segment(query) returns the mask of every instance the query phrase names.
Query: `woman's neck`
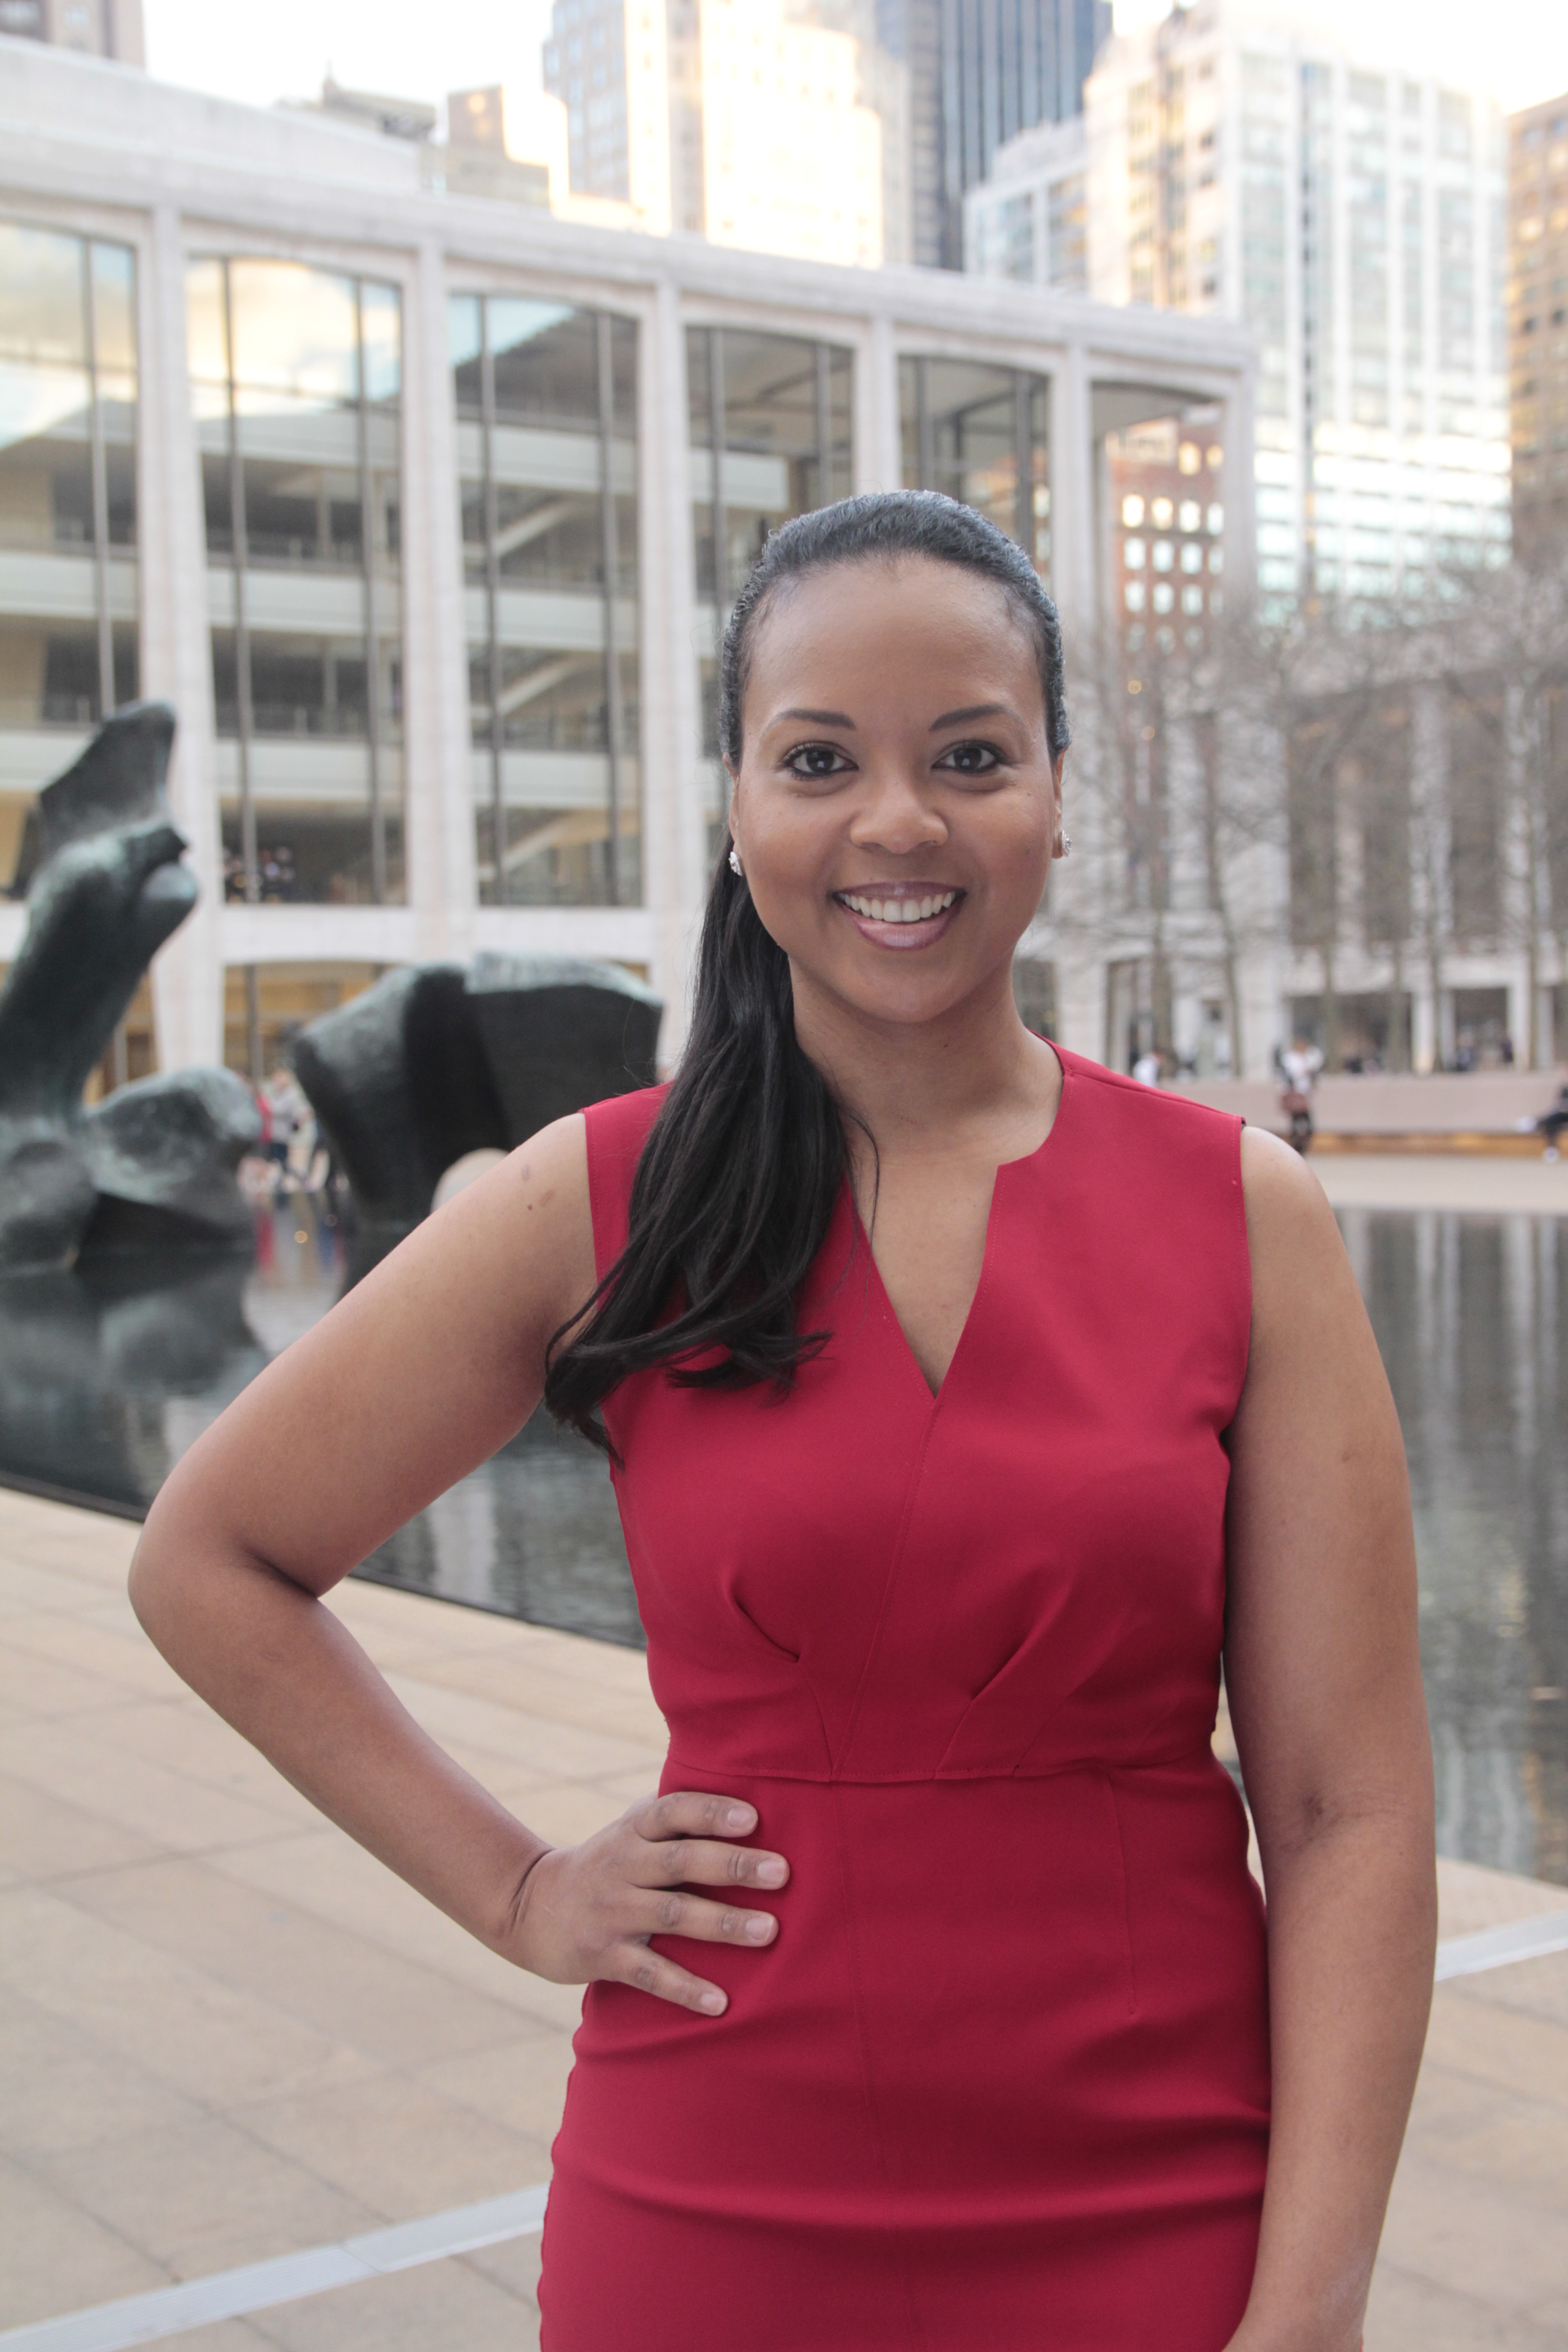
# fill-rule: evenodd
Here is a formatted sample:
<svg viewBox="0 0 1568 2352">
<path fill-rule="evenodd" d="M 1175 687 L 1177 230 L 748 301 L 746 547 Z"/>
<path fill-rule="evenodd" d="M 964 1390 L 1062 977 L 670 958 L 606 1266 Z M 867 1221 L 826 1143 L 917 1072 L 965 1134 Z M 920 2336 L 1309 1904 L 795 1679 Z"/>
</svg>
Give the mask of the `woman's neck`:
<svg viewBox="0 0 1568 2352">
<path fill-rule="evenodd" d="M 1060 1065 L 1047 1045 L 1022 1026 L 1006 974 L 998 982 L 934 1020 L 919 1023 L 879 1022 L 795 979 L 796 1037 L 851 1121 L 851 1150 L 857 1125 L 869 1131 L 882 1161 L 908 1153 L 921 1157 L 953 1151 L 1003 1160 L 1024 1156 L 1042 1142 L 1054 1117 L 1060 1088 Z"/>
</svg>

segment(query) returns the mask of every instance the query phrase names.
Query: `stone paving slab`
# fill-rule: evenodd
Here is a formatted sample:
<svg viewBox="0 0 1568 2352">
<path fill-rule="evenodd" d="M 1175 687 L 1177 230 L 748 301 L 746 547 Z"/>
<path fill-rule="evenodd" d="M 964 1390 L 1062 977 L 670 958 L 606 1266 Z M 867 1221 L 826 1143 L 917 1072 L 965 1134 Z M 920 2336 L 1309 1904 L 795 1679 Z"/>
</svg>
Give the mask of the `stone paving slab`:
<svg viewBox="0 0 1568 2352">
<path fill-rule="evenodd" d="M 144 1642 L 123 1597 L 133 1526 L 0 1490 L 0 2327 L 14 2326 L 531 2186 L 547 2178 L 579 1995 L 525 1978 L 484 1950 L 325 1823 L 184 1688 Z M 1373 2294 L 1368 2352 L 1542 2352 L 1568 2339 L 1568 2249 L 1561 2186 L 1568 2175 L 1568 1953 L 1443 1984 Z M 664 1731 L 637 1654 L 379 1587 L 351 1582 L 332 1601 L 420 1720 L 549 1836 L 577 1837 L 609 1819 L 657 1780 Z M 537 2342 L 538 2241 L 529 2238 L 195 2330 L 175 2340 L 192 2352 L 525 2352 Z M 1442 1934 L 1453 1937 L 1564 1906 L 1564 1890 L 1464 1864 L 1442 1865 Z"/>
</svg>

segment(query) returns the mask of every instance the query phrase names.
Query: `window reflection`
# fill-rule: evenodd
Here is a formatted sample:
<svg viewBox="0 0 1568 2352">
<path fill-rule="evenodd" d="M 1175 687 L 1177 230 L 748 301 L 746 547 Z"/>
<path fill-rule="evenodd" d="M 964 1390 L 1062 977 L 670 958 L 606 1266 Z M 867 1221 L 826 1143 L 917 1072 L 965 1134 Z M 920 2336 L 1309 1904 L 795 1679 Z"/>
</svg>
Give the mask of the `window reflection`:
<svg viewBox="0 0 1568 2352">
<path fill-rule="evenodd" d="M 501 296 L 462 295 L 449 305 L 449 350 L 458 417 L 461 521 L 469 635 L 469 700 L 481 898 L 489 904 L 634 903 L 640 895 L 636 392 L 637 331 L 634 322 L 559 303 Z"/>
<path fill-rule="evenodd" d="M 852 488 L 852 355 L 848 350 L 817 341 L 731 327 L 691 327 L 686 331 L 694 567 L 698 600 L 709 609 L 700 627 L 710 649 L 698 657 L 704 769 L 703 782 L 710 851 L 720 839 L 728 794 L 718 746 L 718 653 L 730 607 L 771 531 L 793 517 L 848 495 Z"/>
<path fill-rule="evenodd" d="M 193 263 L 187 277 L 187 325 L 201 459 L 214 623 L 212 650 L 227 895 L 254 901 L 394 902 L 403 898 L 400 612 L 400 303 L 397 289 L 294 263 L 215 258 Z M 311 577 L 308 605 L 292 579 Z"/>
<path fill-rule="evenodd" d="M 136 477 L 137 402 L 134 255 L 125 247 L 0 221 L 0 546 L 8 559 L 0 568 L 0 728 L 26 739 L 5 753 L 4 774 L 40 782 L 68 764 L 75 745 L 58 740 L 61 730 L 80 737 L 139 690 Z M 0 787 L 0 889 L 11 882 L 32 793 Z"/>
<path fill-rule="evenodd" d="M 849 494 L 851 482 L 851 352 L 816 341 L 739 329 L 693 327 L 687 331 L 687 351 L 697 595 L 724 614 L 756 560 L 768 532 L 788 519 Z"/>
<path fill-rule="evenodd" d="M 1160 395 L 1121 386 L 1097 389 L 1097 423 L 1102 426 L 1110 527 L 1110 598 L 1126 614 L 1156 615 L 1152 627 L 1139 619 L 1123 628 L 1123 645 L 1136 669 L 1146 669 L 1163 656 L 1196 655 L 1212 643 L 1212 623 L 1224 610 L 1221 590 L 1223 503 L 1191 496 L 1193 477 L 1205 476 L 1209 489 L 1219 488 L 1223 457 L 1220 411 L 1205 406 L 1161 414 Z M 1110 424 L 1117 412 L 1142 405 L 1152 412 L 1126 424 Z M 1180 591 L 1168 577 L 1145 583 L 1137 576 L 1146 572 L 1188 575 Z M 1155 535 L 1177 530 L 1189 536 L 1182 540 Z M 1207 574 L 1213 586 L 1198 584 Z"/>
<path fill-rule="evenodd" d="M 940 490 L 986 515 L 1026 550 L 1042 577 L 1049 582 L 1051 555 L 1047 378 L 1012 369 L 922 355 L 900 361 L 900 428 L 905 487 Z"/>
</svg>

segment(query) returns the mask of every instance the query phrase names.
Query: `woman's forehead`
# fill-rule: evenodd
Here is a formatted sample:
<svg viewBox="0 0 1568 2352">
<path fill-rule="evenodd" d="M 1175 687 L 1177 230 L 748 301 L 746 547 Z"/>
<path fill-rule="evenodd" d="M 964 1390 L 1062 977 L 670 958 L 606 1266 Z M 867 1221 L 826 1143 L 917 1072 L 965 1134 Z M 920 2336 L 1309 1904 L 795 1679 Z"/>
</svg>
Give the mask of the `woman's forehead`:
<svg viewBox="0 0 1568 2352">
<path fill-rule="evenodd" d="M 778 583 L 759 610 L 753 625 L 750 683 L 775 685 L 781 674 L 807 662 L 847 669 L 874 650 L 879 662 L 900 660 L 926 668 L 935 660 L 945 669 L 979 666 L 1016 681 L 1021 668 L 1035 676 L 1039 665 L 1031 630 L 1002 583 L 964 568 L 917 557 L 894 562 L 860 560 L 800 574 Z"/>
</svg>

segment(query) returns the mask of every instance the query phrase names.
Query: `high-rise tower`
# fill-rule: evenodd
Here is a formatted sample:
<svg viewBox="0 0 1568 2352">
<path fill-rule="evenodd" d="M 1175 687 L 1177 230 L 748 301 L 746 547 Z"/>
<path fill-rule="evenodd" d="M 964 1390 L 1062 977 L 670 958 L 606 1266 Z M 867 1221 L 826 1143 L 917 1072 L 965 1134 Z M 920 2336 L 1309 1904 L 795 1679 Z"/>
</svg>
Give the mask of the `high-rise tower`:
<svg viewBox="0 0 1568 2352">
<path fill-rule="evenodd" d="M 921 265 L 963 268 L 963 195 L 988 175 L 996 148 L 1021 131 L 1080 113 L 1085 81 L 1111 26 L 1110 0 L 876 0 L 879 43 L 908 69 L 913 259 Z"/>
<path fill-rule="evenodd" d="M 1510 226 L 1507 295 L 1511 392 L 1512 509 L 1515 546 L 1528 562 L 1560 555 L 1568 548 L 1568 98 L 1567 94 L 1511 116 L 1509 122 Z"/>
</svg>

